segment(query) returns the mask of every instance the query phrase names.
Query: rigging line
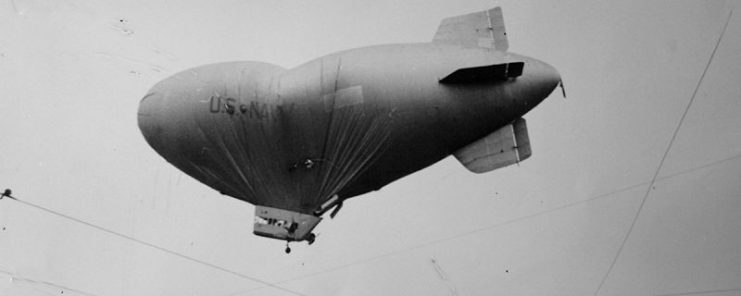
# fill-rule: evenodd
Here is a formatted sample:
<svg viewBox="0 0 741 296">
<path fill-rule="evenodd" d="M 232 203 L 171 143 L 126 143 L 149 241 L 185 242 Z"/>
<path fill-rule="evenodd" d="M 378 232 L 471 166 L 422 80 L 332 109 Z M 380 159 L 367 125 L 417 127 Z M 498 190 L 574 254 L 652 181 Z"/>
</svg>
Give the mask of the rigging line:
<svg viewBox="0 0 741 296">
<path fill-rule="evenodd" d="M 304 294 L 281 287 L 275 284 L 222 267 L 202 260 L 179 253 L 127 235 L 113 231 L 79 219 L 64 214 L 14 197 L 15 198 L 10 199 L 26 205 L 52 214 L 69 220 L 77 222 L 98 230 L 129 240 L 161 251 L 196 263 L 201 264 L 226 273 L 271 287 L 294 295 L 305 296 Z"/>
<path fill-rule="evenodd" d="M 699 79 L 692 95 L 676 127 L 664 153 L 647 189 L 643 197 L 628 229 L 612 261 L 594 293 L 594 295 L 598 295 L 610 274 L 614 268 L 633 230 L 651 191 L 656 181 L 658 176 L 679 132 L 688 113 L 695 99 L 699 89 L 710 66 L 728 26 L 734 9 L 731 9 L 720 35 L 719 36 L 703 71 Z"/>
</svg>

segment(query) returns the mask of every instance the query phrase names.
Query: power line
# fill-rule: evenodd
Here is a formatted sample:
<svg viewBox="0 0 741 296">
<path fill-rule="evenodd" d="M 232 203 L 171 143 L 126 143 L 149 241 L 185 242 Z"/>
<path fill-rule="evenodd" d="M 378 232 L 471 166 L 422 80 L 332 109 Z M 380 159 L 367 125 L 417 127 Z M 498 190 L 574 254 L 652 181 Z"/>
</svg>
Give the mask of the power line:
<svg viewBox="0 0 741 296">
<path fill-rule="evenodd" d="M 4 198 L 6 196 L 15 201 L 23 204 L 52 214 L 87 226 L 110 234 L 128 240 L 141 244 L 184 259 L 219 270 L 223 272 L 231 274 L 241 278 L 260 283 L 267 286 L 292 294 L 302 296 L 307 296 L 301 293 L 281 287 L 275 284 L 235 271 L 192 257 L 164 248 L 142 240 L 93 224 L 59 212 L 19 199 L 8 194 L 7 195 L 3 194 Z"/>
<path fill-rule="evenodd" d="M 714 48 L 699 79 L 692 95 L 676 127 L 649 185 L 634 216 L 626 234 L 623 239 L 607 271 L 603 277 L 593 295 L 598 295 L 620 256 L 633 230 L 651 191 L 670 151 L 686 117 L 695 99 L 699 89 L 710 66 L 728 26 L 733 12 L 731 8 L 722 31 L 718 38 Z"/>
<path fill-rule="evenodd" d="M 88 226 L 108 233 L 170 254 L 232 274 L 236 276 L 261 283 L 267 286 L 275 288 L 298 295 L 302 294 L 288 290 L 277 285 L 304 279 L 357 265 L 358 265 L 417 249 L 472 235 L 481 232 L 537 217 L 569 208 L 582 204 L 607 197 L 645 185 L 650 184 L 650 182 L 642 182 L 617 189 L 581 200 L 566 204 L 557 207 L 512 219 L 495 224 L 446 237 L 426 242 L 395 251 L 329 268 L 308 274 L 276 282 L 271 284 L 237 272 L 172 251 L 132 237 L 128 236 L 61 213 L 20 200 L 12 196 L 7 189 L 0 199 L 7 197 L 21 203 Z M 671 178 L 699 170 L 708 168 L 741 158 L 741 154 L 737 154 L 729 157 L 661 177 L 656 178 L 654 182 Z M 229 294 L 234 295 L 251 292 L 262 288 L 255 288 Z M 46 282 L 41 282 L 60 288 L 72 289 Z M 0 273 L 12 275 L 9 271 L 0 270 Z M 17 280 L 22 278 L 15 277 Z"/>
<path fill-rule="evenodd" d="M 27 205 L 108 233 L 147 246 L 172 254 L 179 257 L 223 271 L 245 279 L 257 281 L 271 287 L 277 288 L 293 294 L 303 295 L 277 286 L 277 284 L 282 284 L 312 277 L 318 275 L 381 259 L 387 257 L 456 239 L 522 221 L 537 217 L 569 208 L 585 203 L 607 197 L 639 187 L 644 185 L 651 184 L 650 182 L 642 182 L 617 189 L 609 192 L 596 195 L 589 198 L 562 205 L 551 209 L 523 216 L 492 225 L 468 231 L 454 235 L 426 242 L 395 251 L 329 268 L 301 276 L 280 281 L 270 284 L 236 272 L 184 255 L 163 248 L 101 227 L 33 204 L 17 199 L 9 194 L 3 194 L 3 197 L 7 197 Z M 657 177 L 654 182 L 672 178 L 678 176 L 699 170 L 708 168 L 741 158 L 741 154 L 737 154 L 729 157 L 674 173 L 661 177 Z M 254 291 L 261 288 L 255 288 L 229 294 L 234 295 Z M 70 289 L 56 284 L 46 282 L 42 282 L 56 287 Z M 13 274 L 0 269 L 0 273 L 11 275 Z M 685 294 L 667 294 L 665 295 L 686 295 Z M 15 277 L 17 280 L 22 278 Z"/>
</svg>

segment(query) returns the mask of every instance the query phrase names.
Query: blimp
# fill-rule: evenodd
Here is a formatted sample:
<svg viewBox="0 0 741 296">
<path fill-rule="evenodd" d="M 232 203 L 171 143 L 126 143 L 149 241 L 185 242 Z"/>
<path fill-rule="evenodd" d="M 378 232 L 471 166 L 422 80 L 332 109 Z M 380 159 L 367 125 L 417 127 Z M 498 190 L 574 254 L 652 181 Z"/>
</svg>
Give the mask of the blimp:
<svg viewBox="0 0 741 296">
<path fill-rule="evenodd" d="M 157 83 L 141 99 L 138 111 L 138 125 L 147 143 L 167 161 L 190 176 L 224 195 L 255 205 L 254 234 L 279 240 L 315 242 L 313 230 L 328 211 L 332 218 L 348 199 L 374 191 L 452 155 L 467 169 L 475 173 L 484 173 L 523 161 L 533 154 L 524 116 L 563 83 L 555 67 L 536 59 L 510 52 L 501 9 L 497 8 L 443 19 L 430 42 L 371 46 L 333 53 L 289 69 L 267 63 L 252 61 L 225 62 L 200 66 L 180 72 Z"/>
</svg>

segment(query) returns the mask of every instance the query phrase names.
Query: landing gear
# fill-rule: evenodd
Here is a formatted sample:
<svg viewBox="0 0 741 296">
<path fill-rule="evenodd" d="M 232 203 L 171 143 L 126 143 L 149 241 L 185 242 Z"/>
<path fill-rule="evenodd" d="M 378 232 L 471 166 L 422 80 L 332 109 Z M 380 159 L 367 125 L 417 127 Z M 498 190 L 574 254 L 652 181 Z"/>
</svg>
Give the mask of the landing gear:
<svg viewBox="0 0 741 296">
<path fill-rule="evenodd" d="M 313 233 L 309 233 L 302 239 L 307 241 L 309 245 L 313 244 L 316 238 L 316 235 Z M 286 240 L 286 245 L 285 252 L 286 254 L 290 254 L 291 250 L 289 243 L 294 240 L 287 239 L 289 240 Z"/>
<path fill-rule="evenodd" d="M 309 245 L 313 244 L 316 238 L 316 235 L 314 233 L 310 233 L 306 236 L 305 240 L 306 239 Z"/>
</svg>

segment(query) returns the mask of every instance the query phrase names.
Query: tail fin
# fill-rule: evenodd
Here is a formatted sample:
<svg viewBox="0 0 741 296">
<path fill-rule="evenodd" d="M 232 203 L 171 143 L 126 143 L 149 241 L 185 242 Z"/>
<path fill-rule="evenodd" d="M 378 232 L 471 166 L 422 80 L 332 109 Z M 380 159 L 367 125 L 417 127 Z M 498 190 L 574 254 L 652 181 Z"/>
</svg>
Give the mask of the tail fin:
<svg viewBox="0 0 741 296">
<path fill-rule="evenodd" d="M 532 153 L 525 119 L 519 118 L 512 123 L 454 152 L 454 156 L 470 171 L 476 173 L 482 173 L 490 171 L 520 162 L 530 157 Z"/>
<path fill-rule="evenodd" d="M 433 39 L 432 43 L 454 44 L 463 46 L 492 48 L 501 51 L 507 51 L 508 47 L 508 43 L 503 18 L 501 7 L 496 7 L 489 10 L 443 19 Z"/>
</svg>

